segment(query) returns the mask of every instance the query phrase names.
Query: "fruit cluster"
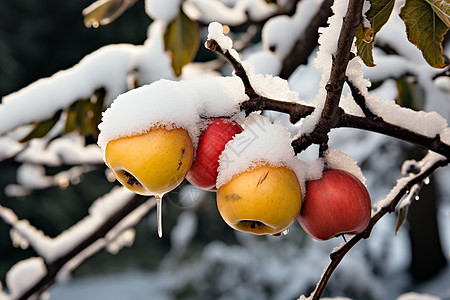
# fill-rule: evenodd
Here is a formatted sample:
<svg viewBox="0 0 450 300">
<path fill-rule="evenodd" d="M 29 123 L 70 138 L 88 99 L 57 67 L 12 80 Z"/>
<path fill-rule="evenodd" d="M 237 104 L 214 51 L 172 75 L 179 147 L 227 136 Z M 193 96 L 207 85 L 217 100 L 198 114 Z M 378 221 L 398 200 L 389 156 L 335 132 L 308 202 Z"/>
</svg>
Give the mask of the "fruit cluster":
<svg viewBox="0 0 450 300">
<path fill-rule="evenodd" d="M 307 165 L 297 158 L 290 145 L 290 134 L 281 124 L 274 124 L 258 114 L 251 114 L 241 126 L 235 119 L 228 117 L 215 117 L 203 118 L 198 140 L 194 139 L 186 126 L 180 126 L 175 123 L 153 122 L 145 131 L 112 139 L 106 142 L 104 149 L 105 162 L 122 185 L 139 194 L 162 196 L 175 188 L 186 178 L 193 185 L 204 190 L 217 192 L 217 204 L 220 214 L 226 223 L 237 230 L 258 234 L 279 235 L 285 231 L 297 220 L 307 233 L 318 239 L 324 240 L 346 233 L 358 233 L 364 230 L 370 220 L 371 208 L 370 198 L 362 182 L 350 173 L 342 170 L 324 170 L 321 179 L 305 181 L 303 174 Z"/>
</svg>

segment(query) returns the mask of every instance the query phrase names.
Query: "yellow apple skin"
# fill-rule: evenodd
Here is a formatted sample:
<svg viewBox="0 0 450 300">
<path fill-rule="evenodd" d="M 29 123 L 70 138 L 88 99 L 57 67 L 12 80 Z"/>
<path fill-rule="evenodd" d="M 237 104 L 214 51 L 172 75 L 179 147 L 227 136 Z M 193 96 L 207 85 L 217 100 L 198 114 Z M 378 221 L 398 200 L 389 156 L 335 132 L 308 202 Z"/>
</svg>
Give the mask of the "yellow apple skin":
<svg viewBox="0 0 450 300">
<path fill-rule="evenodd" d="M 194 153 L 193 145 L 190 136 L 186 130 L 179 128 L 168 130 L 163 127 L 159 128 L 154 128 L 143 134 L 129 137 L 124 137 L 108 142 L 105 151 L 105 160 L 108 166 L 115 175 L 119 182 L 133 192 L 144 195 L 152 195 L 161 196 L 165 193 L 170 191 L 176 187 L 182 182 L 191 166 L 193 161 Z"/>
<path fill-rule="evenodd" d="M 297 177 L 293 171 L 286 167 L 273 167 L 264 165 L 250 171 L 247 171 L 236 176 L 229 182 L 218 189 L 217 196 L 217 203 L 219 211 L 222 217 L 228 225 L 237 230 L 251 233 L 259 235 L 266 234 L 278 235 L 287 229 L 296 219 L 300 211 L 302 202 L 301 189 Z"/>
</svg>

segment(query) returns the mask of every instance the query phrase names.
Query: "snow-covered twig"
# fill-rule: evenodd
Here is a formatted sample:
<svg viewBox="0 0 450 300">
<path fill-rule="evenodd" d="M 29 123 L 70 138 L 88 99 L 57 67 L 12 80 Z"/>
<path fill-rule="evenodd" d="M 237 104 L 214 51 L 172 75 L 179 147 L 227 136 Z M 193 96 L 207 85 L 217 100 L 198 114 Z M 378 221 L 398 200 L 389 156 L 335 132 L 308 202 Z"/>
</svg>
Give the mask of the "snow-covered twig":
<svg viewBox="0 0 450 300">
<path fill-rule="evenodd" d="M 358 105 L 361 109 L 366 117 L 374 119 L 378 118 L 369 108 L 366 104 L 366 100 L 359 89 L 355 86 L 351 80 L 350 80 L 346 75 L 345 80 L 351 91 L 354 100 Z"/>
<path fill-rule="evenodd" d="M 398 180 L 396 185 L 386 197 L 379 202 L 378 208 L 373 214 L 369 224 L 364 231 L 354 236 L 340 247 L 330 254 L 331 262 L 323 274 L 316 288 L 312 294 L 312 300 L 319 299 L 330 277 L 345 255 L 360 241 L 369 237 L 374 226 L 385 214 L 394 212 L 396 207 L 405 194 L 409 191 L 416 185 L 422 182 L 438 168 L 449 164 L 450 160 L 431 152 L 419 162 L 421 169 L 417 174 L 411 174 Z"/>
<path fill-rule="evenodd" d="M 19 220 L 11 210 L 0 207 L 0 216 L 14 231 L 14 236 L 29 244 L 43 260 L 45 264 L 45 270 L 40 278 L 34 278 L 33 284 L 27 285 L 26 289 L 15 289 L 15 294 L 10 296 L 15 299 L 26 299 L 41 294 L 59 278 L 72 270 L 85 260 L 105 247 L 120 237 L 121 233 L 132 227 L 156 205 L 154 199 L 134 194 L 123 188 L 117 188 L 111 193 L 97 200 L 89 210 L 90 214 L 84 219 L 55 238 L 51 239 L 32 226 L 25 220 Z"/>
</svg>

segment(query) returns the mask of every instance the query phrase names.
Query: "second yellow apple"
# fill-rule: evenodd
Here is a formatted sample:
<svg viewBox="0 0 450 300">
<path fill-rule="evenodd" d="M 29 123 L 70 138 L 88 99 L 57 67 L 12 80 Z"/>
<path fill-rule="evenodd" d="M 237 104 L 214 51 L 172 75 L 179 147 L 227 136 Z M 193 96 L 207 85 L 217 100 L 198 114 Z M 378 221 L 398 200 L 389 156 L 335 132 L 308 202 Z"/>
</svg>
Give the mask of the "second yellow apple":
<svg viewBox="0 0 450 300">
<path fill-rule="evenodd" d="M 302 197 L 300 185 L 296 173 L 284 166 L 278 167 L 274 167 L 264 164 L 233 177 L 230 181 L 219 188 L 217 194 L 217 203 L 220 214 L 227 224 L 234 229 L 259 235 L 264 234 L 278 235 L 287 229 L 296 219 L 300 211 L 302 202 Z"/>
</svg>

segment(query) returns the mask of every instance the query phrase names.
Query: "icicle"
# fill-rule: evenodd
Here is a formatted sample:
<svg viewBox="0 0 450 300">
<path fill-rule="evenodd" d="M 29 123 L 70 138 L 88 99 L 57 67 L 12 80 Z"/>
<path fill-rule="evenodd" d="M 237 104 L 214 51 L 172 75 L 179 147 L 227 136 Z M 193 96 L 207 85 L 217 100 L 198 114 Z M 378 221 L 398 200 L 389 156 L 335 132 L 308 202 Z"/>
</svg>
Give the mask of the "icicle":
<svg viewBox="0 0 450 300">
<path fill-rule="evenodd" d="M 162 238 L 162 197 L 164 196 L 156 196 L 157 215 L 158 236 L 161 238 Z"/>
</svg>

